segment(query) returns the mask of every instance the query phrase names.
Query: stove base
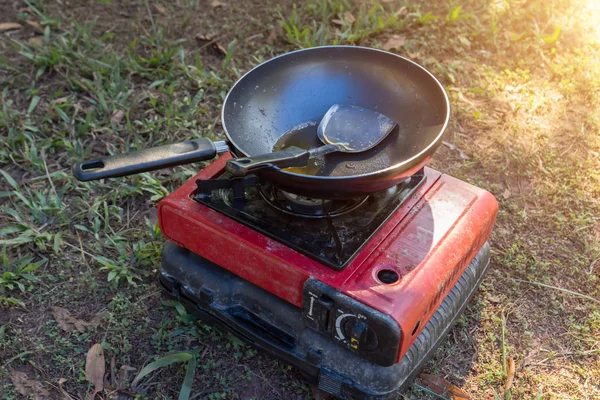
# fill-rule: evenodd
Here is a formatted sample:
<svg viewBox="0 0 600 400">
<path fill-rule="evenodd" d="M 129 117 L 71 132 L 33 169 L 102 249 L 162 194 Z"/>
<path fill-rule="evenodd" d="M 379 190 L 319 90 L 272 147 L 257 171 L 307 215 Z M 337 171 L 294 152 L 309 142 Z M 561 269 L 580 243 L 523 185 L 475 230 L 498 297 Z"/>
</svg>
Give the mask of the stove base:
<svg viewBox="0 0 600 400">
<path fill-rule="evenodd" d="M 212 324 L 227 330 L 256 347 L 300 369 L 318 389 L 344 399 L 383 399 L 405 389 L 415 377 L 440 344 L 479 286 L 489 265 L 490 251 L 487 242 L 480 250 L 434 314 L 400 363 L 387 367 L 378 366 L 355 355 L 324 336 L 306 327 L 302 319 L 302 310 L 276 296 L 205 259 L 168 241 L 164 248 L 161 266 L 160 283 L 166 295 L 181 302 L 189 312 Z"/>
</svg>

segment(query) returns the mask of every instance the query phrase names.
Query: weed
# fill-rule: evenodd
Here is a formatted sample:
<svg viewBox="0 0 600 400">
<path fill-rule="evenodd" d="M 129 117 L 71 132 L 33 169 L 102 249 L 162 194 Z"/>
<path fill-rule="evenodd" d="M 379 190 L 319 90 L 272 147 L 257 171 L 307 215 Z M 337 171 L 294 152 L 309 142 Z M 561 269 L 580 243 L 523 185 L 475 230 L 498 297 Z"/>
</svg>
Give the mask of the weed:
<svg viewBox="0 0 600 400">
<path fill-rule="evenodd" d="M 456 6 L 452 8 L 451 9 L 446 17 L 446 21 L 450 22 L 451 23 L 455 23 L 461 20 L 468 18 L 472 18 L 474 16 L 471 14 L 463 14 L 462 11 L 462 6 Z"/>
<path fill-rule="evenodd" d="M 114 283 L 116 287 L 119 285 L 119 281 L 122 279 L 131 285 L 135 286 L 136 284 L 133 280 L 141 280 L 140 276 L 133 272 L 131 268 L 125 264 L 127 257 L 122 255 L 118 261 L 111 260 L 105 257 L 101 256 L 96 256 L 95 258 L 102 266 L 99 271 L 108 270 L 108 275 L 107 280 Z"/>
<path fill-rule="evenodd" d="M 310 0 L 307 5 L 308 10 L 310 10 L 314 17 L 322 21 L 329 21 L 330 19 L 350 10 L 354 6 L 351 2 L 347 0 Z"/>
<path fill-rule="evenodd" d="M 350 4 L 342 1 L 331 1 L 324 0 L 314 3 L 309 3 L 307 7 L 315 16 L 328 15 L 327 19 L 334 16 L 338 17 L 336 23 L 340 27 L 333 29 L 331 24 L 324 22 L 317 23 L 314 19 L 310 22 L 301 16 L 295 4 L 291 13 L 287 18 L 280 13 L 283 28 L 288 41 L 296 46 L 305 48 L 328 45 L 349 44 L 356 44 L 370 37 L 387 30 L 394 31 L 401 30 L 406 24 L 405 20 L 386 10 L 380 3 L 361 3 L 356 7 L 350 7 Z M 350 13 L 351 17 L 346 16 L 345 12 Z"/>
<path fill-rule="evenodd" d="M 6 197 L 10 197 L 14 196 L 25 208 L 27 214 L 21 213 L 16 208 L 0 207 L 0 211 L 12 217 L 16 223 L 0 230 L 0 245 L 16 245 L 30 243 L 35 243 L 40 249 L 45 250 L 50 245 L 57 253 L 62 239 L 60 233 L 43 232 L 42 228 L 56 221 L 62 219 L 63 213 L 61 198 L 53 186 L 51 192 L 32 192 L 28 190 L 22 190 L 15 180 L 5 171 L 0 168 L 0 173 L 13 189 L 12 191 L 1 193 Z M 13 236 L 10 238 L 5 238 L 9 236 Z M 23 216 L 28 215 L 29 218 Z"/>
<path fill-rule="evenodd" d="M 332 46 L 339 43 L 331 37 L 325 23 L 321 22 L 318 25 L 316 21 L 312 21 L 312 26 L 307 26 L 302 29 L 302 22 L 297 11 L 296 5 L 294 4 L 291 15 L 283 21 L 282 26 L 286 34 L 287 40 L 291 43 L 302 48 L 306 48 L 327 45 L 331 44 Z"/>
<path fill-rule="evenodd" d="M 47 261 L 46 259 L 41 260 L 36 262 L 32 262 L 33 258 L 27 257 L 22 259 L 11 261 L 7 258 L 6 247 L 4 247 L 0 255 L 3 267 L 2 269 L 3 273 L 0 277 L 0 293 L 2 293 L 6 290 L 12 290 L 17 288 L 22 292 L 31 291 L 38 279 L 33 273 Z"/>
<path fill-rule="evenodd" d="M 423 25 L 429 22 L 434 21 L 440 18 L 440 16 L 434 15 L 429 11 L 424 14 L 418 13 L 417 12 L 418 23 L 422 25 Z"/>
</svg>

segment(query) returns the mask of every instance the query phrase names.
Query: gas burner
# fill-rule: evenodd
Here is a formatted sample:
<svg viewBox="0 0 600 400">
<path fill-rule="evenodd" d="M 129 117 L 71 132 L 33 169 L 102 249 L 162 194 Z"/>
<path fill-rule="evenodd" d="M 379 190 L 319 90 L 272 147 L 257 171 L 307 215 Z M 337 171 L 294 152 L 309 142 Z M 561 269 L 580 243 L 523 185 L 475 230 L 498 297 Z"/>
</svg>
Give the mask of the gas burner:
<svg viewBox="0 0 600 400">
<path fill-rule="evenodd" d="M 361 196 L 349 199 L 329 199 L 313 198 L 299 195 L 279 189 L 272 185 L 261 185 L 259 191 L 260 194 L 267 203 L 276 209 L 284 213 L 300 217 L 314 219 L 340 216 L 355 210 L 366 202 L 369 196 Z"/>
<path fill-rule="evenodd" d="M 193 200 L 209 207 L 283 244 L 336 270 L 344 269 L 368 241 L 388 219 L 414 192 L 426 179 L 422 170 L 398 185 L 378 192 L 345 199 L 330 198 L 326 199 L 308 197 L 289 192 L 269 182 L 260 182 L 254 175 L 241 178 L 232 178 L 227 174 L 222 174 L 212 179 L 197 179 Z"/>
</svg>

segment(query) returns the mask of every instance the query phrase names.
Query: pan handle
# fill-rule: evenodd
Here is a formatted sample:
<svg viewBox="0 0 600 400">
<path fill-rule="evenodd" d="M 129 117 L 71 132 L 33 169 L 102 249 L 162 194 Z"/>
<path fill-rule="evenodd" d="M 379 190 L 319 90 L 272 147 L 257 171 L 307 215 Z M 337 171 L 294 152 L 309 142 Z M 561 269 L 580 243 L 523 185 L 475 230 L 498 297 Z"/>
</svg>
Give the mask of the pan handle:
<svg viewBox="0 0 600 400">
<path fill-rule="evenodd" d="M 234 159 L 227 161 L 226 170 L 235 176 L 243 176 L 260 169 L 277 167 L 281 168 L 296 167 L 301 167 L 306 166 L 311 156 L 309 151 L 294 146 L 290 146 L 284 150 L 265 154 L 258 156 Z"/>
<path fill-rule="evenodd" d="M 206 138 L 200 138 L 179 143 L 155 147 L 76 163 L 72 168 L 73 175 L 80 181 L 86 181 L 125 176 L 201 161 L 210 160 L 220 153 L 230 150 L 225 142 L 213 142 Z"/>
</svg>

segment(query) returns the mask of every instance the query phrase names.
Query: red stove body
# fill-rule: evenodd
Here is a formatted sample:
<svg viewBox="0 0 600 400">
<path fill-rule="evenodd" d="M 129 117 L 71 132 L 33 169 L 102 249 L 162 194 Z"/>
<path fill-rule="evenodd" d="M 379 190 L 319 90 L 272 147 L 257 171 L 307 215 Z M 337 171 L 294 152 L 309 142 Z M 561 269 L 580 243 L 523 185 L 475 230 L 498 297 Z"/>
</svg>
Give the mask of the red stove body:
<svg viewBox="0 0 600 400">
<path fill-rule="evenodd" d="M 306 325 L 356 354 L 378 365 L 389 366 L 401 360 L 444 299 L 490 236 L 498 208 L 495 198 L 484 190 L 429 168 L 424 169 L 425 180 L 394 211 L 344 268 L 335 270 L 193 199 L 197 189 L 196 181 L 215 178 L 222 174 L 229 155 L 225 154 L 158 204 L 160 229 L 168 240 L 202 257 L 303 310 L 303 318 Z M 339 295 L 347 300 L 339 302 Z"/>
</svg>

